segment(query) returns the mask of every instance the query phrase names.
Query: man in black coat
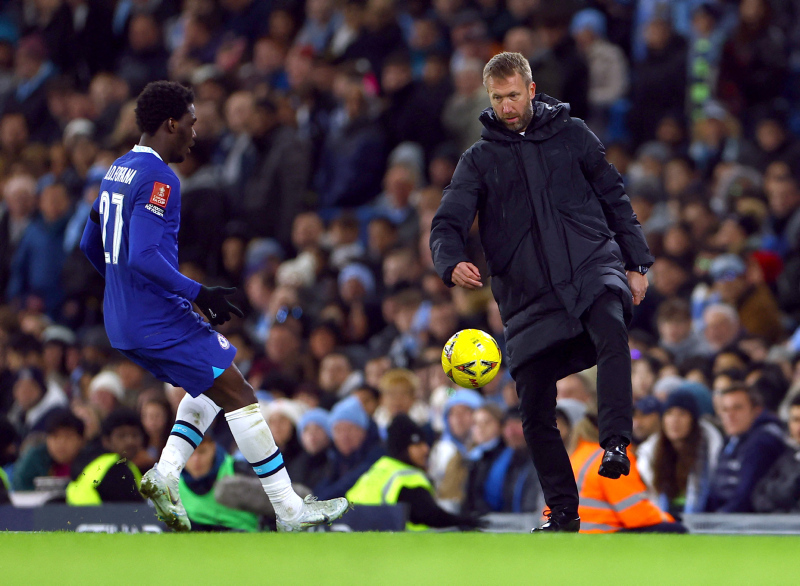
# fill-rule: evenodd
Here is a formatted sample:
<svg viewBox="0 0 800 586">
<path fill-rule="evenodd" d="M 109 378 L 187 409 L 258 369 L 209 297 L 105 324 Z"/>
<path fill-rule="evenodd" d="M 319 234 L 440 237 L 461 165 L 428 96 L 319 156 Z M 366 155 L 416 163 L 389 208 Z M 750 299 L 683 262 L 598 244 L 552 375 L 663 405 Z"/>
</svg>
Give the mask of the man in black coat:
<svg viewBox="0 0 800 586">
<path fill-rule="evenodd" d="M 605 160 L 603 146 L 582 120 L 569 117 L 569 105 L 536 93 L 528 63 L 520 53 L 502 53 L 492 58 L 483 72 L 492 107 L 481 113 L 482 138 L 463 154 L 432 224 L 430 241 L 435 267 L 446 284 L 472 289 L 482 287 L 480 273 L 465 255 L 465 242 L 476 213 L 494 295 L 498 302 L 505 329 L 508 365 L 517 383 L 524 431 L 551 515 L 542 529 L 578 531 L 578 494 L 570 462 L 556 426 L 556 380 L 597 364 L 600 439 L 605 451 L 600 473 L 613 479 L 629 472 L 630 464 L 625 453 L 632 431 L 631 366 L 626 327 L 634 305 L 642 301 L 648 284 L 644 275 L 653 260 L 617 170 Z"/>
</svg>

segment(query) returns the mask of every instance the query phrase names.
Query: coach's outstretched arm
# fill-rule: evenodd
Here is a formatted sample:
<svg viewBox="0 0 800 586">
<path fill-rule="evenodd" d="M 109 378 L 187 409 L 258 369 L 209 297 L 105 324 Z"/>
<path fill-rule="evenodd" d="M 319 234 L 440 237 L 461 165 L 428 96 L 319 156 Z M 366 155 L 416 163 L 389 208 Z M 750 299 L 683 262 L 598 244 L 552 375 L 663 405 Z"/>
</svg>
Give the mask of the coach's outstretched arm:
<svg viewBox="0 0 800 586">
<path fill-rule="evenodd" d="M 93 206 L 82 236 L 80 243 L 80 248 L 97 271 L 105 278 L 105 263 L 104 252 L 102 242 L 102 234 L 100 226 L 100 217 L 98 212 Z"/>
<path fill-rule="evenodd" d="M 435 269 L 446 285 L 450 287 L 455 286 L 452 277 L 453 271 L 460 262 L 470 263 L 465 253 L 467 237 L 476 215 L 479 197 L 483 189 L 478 172 L 467 156 L 462 155 L 449 186 L 445 190 L 439 207 L 431 225 L 430 246 Z"/>
</svg>

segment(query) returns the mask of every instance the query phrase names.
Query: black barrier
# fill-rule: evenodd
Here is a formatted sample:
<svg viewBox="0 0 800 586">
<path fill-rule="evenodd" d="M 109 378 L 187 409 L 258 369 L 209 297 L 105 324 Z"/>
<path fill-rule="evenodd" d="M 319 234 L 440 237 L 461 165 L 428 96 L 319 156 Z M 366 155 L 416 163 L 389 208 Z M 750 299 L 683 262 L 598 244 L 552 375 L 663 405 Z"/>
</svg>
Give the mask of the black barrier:
<svg viewBox="0 0 800 586">
<path fill-rule="evenodd" d="M 156 519 L 152 508 L 144 504 L 107 504 L 95 507 L 72 507 L 65 505 L 48 505 L 32 508 L 19 508 L 12 506 L 0 506 L 0 531 L 65 531 L 111 533 L 159 533 L 167 530 L 165 525 Z M 404 506 L 358 506 L 345 514 L 341 519 L 330 526 L 316 527 L 316 531 L 334 531 L 345 532 L 368 531 L 404 531 L 406 519 L 406 511 Z"/>
</svg>

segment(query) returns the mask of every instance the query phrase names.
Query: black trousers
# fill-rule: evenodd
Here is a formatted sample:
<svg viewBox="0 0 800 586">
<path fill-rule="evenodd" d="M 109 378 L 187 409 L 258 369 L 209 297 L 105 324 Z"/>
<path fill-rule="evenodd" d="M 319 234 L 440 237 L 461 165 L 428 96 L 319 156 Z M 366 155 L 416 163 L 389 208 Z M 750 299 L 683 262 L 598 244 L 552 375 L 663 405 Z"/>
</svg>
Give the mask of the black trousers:
<svg viewBox="0 0 800 586">
<path fill-rule="evenodd" d="M 538 474 L 547 506 L 552 510 L 560 509 L 570 513 L 578 513 L 578 491 L 569 458 L 556 424 L 556 382 L 559 370 L 555 365 L 562 361 L 564 353 L 569 351 L 569 342 L 549 350 L 521 366 L 515 375 L 525 438 Z M 601 446 L 615 434 L 630 439 L 632 430 L 632 408 L 631 363 L 626 326 L 624 320 L 622 301 L 616 293 L 608 291 L 596 299 L 581 317 L 584 327 L 596 349 L 597 355 L 598 419 Z"/>
</svg>

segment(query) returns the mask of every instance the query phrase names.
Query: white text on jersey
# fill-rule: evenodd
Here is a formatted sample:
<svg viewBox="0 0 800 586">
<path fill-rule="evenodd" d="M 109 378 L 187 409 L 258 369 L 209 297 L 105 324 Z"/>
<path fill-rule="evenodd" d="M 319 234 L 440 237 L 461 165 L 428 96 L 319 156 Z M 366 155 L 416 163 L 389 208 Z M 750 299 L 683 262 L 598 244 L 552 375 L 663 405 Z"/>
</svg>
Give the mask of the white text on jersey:
<svg viewBox="0 0 800 586">
<path fill-rule="evenodd" d="M 125 167 L 112 165 L 103 179 L 130 184 L 135 175 L 137 170 Z"/>
</svg>

